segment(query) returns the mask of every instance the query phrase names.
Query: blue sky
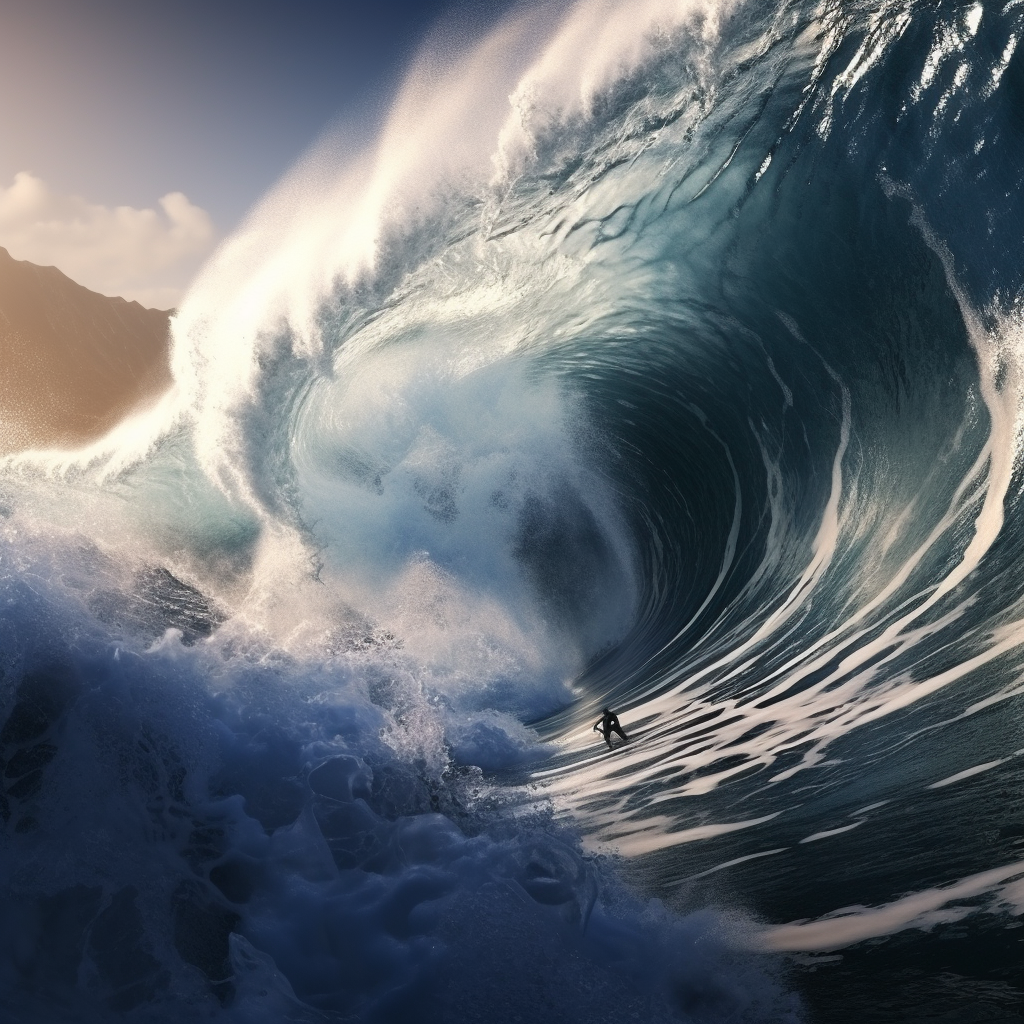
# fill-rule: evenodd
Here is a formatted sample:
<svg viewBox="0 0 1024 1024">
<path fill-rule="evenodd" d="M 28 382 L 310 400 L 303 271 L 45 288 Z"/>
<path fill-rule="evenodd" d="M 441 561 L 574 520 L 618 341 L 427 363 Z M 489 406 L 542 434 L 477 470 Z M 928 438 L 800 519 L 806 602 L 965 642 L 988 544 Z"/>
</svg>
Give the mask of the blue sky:
<svg viewBox="0 0 1024 1024">
<path fill-rule="evenodd" d="M 333 120 L 354 136 L 368 136 L 382 116 L 405 67 L 429 31 L 475 35 L 510 7 L 504 2 L 453 5 L 436 0 L 376 0 L 372 3 L 250 0 L 177 0 L 0 0 L 0 244 L 20 258 L 53 263 L 90 287 L 157 305 L 172 303 L 201 259 Z M 113 245 L 112 224 L 132 237 Z M 89 244 L 101 255 L 90 260 Z"/>
</svg>

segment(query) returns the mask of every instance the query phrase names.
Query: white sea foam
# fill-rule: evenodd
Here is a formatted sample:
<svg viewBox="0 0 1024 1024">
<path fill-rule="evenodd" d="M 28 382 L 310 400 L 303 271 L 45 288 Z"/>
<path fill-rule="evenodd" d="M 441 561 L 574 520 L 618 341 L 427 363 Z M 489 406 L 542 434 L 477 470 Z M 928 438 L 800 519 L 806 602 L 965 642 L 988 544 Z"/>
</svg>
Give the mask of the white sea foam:
<svg viewBox="0 0 1024 1024">
<path fill-rule="evenodd" d="M 956 905 L 961 902 L 988 893 L 990 912 L 999 912 L 1005 904 L 1019 899 L 1021 877 L 1024 873 L 1024 860 L 969 876 L 944 887 L 927 889 L 878 907 L 846 907 L 815 921 L 782 925 L 765 929 L 759 939 L 768 948 L 776 950 L 799 951 L 834 950 L 873 938 L 890 935 L 906 929 L 930 930 L 940 925 L 959 921 L 980 911 L 975 905 Z"/>
</svg>

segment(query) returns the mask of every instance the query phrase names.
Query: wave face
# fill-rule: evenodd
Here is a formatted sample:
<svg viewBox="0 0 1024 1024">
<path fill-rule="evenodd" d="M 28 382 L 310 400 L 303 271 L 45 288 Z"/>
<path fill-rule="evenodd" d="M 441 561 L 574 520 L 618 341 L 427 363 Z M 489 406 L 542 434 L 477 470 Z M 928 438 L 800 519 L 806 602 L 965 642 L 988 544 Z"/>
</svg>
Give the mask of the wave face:
<svg viewBox="0 0 1024 1024">
<path fill-rule="evenodd" d="M 3 677 L 0 985 L 6 1020 L 468 1021 L 645 1019 L 706 1021 L 1019 1019 L 1020 914 L 1024 913 L 1022 478 L 1022 218 L 1024 5 L 892 2 L 745 4 L 656 0 L 522 14 L 457 52 L 424 50 L 370 148 L 356 152 L 329 136 L 269 194 L 199 276 L 174 322 L 173 389 L 85 452 L 32 452 L 7 459 L 0 477 L 0 627 Z M 632 739 L 609 753 L 590 728 L 605 704 L 615 707 Z"/>
</svg>

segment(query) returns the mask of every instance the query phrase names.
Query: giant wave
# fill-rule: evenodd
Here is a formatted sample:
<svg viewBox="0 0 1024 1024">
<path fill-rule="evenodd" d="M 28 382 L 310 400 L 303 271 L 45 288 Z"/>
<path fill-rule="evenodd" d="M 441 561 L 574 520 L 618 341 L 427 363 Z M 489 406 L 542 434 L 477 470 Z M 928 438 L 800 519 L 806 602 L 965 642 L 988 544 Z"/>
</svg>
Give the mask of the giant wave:
<svg viewBox="0 0 1024 1024">
<path fill-rule="evenodd" d="M 521 12 L 472 43 L 424 48 L 372 145 L 356 152 L 331 133 L 265 198 L 201 273 L 173 322 L 173 388 L 84 450 L 23 452 L 3 462 L 0 578 L 3 675 L 0 987 L 8 1020 L 174 1020 L 843 1020 L 935 1019 L 948 1012 L 1017 1021 L 1020 913 L 1024 912 L 1021 697 L 1024 596 L 1016 566 L 1021 541 L 1021 123 L 1021 4 L 650 2 Z M 609 754 L 590 731 L 602 705 L 616 707 L 633 739 Z"/>
</svg>

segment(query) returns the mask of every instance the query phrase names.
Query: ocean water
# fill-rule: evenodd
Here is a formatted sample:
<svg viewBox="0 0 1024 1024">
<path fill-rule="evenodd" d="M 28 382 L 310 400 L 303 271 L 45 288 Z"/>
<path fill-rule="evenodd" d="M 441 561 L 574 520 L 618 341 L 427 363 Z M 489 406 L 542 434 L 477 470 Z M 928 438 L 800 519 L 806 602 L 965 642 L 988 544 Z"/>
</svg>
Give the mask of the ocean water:
<svg viewBox="0 0 1024 1024">
<path fill-rule="evenodd" d="M 375 138 L 360 149 L 329 133 L 255 209 L 197 278 L 173 323 L 173 387 L 159 403 L 85 449 L 8 456 L 0 471 L 0 1021 L 367 1021 L 1021 1022 L 1024 894 L 1024 508 L 1022 492 L 1024 3 L 637 1 L 522 12 L 474 41 L 440 36 L 415 59 Z M 591 727 L 606 704 L 617 710 L 631 741 L 609 752 Z"/>
</svg>

